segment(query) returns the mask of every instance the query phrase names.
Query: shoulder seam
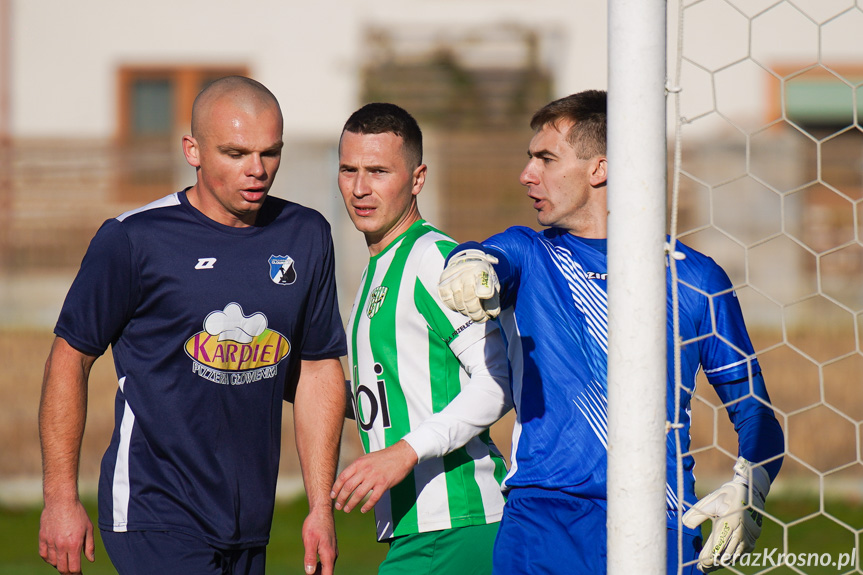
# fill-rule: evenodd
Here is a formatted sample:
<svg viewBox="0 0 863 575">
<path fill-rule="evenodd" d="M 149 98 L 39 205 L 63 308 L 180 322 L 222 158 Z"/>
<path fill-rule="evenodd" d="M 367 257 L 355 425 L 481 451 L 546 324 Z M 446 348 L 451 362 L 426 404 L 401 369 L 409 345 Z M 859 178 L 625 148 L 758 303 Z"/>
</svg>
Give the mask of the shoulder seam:
<svg viewBox="0 0 863 575">
<path fill-rule="evenodd" d="M 155 209 L 180 205 L 181 203 L 179 199 L 178 193 L 174 193 L 132 210 L 123 213 L 116 217 L 115 219 L 122 222 L 129 217 L 136 214 Z"/>
</svg>

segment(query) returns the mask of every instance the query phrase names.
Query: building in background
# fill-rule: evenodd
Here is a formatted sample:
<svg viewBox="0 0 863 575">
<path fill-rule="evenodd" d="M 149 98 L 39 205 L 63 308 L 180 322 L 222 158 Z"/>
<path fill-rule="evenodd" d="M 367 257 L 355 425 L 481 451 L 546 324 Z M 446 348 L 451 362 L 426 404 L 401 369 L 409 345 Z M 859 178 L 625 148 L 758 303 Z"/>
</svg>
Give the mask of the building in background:
<svg viewBox="0 0 863 575">
<path fill-rule="evenodd" d="M 280 100 L 284 112 L 286 150 L 272 193 L 319 209 L 334 225 L 341 292 L 349 295 L 360 276 L 361 244 L 345 213 L 336 185 L 336 146 L 343 121 L 369 99 L 397 102 L 416 114 L 428 135 L 429 182 L 420 201 L 425 216 L 461 238 L 490 233 L 500 225 L 534 222 L 517 180 L 529 132 L 526 123 L 531 112 L 555 94 L 605 84 L 604 5 L 584 8 L 589 23 L 559 19 L 570 3 L 554 0 L 538 12 L 517 1 L 420 3 L 341 0 L 312 3 L 261 0 L 251 8 L 224 1 L 151 2 L 145 7 L 90 0 L 72 4 L 50 0 L 0 0 L 7 33 L 0 38 L 5 63 L 2 87 L 7 102 L 0 124 L 8 138 L 4 153 L 2 258 L 5 286 L 0 296 L 0 323 L 51 325 L 88 241 L 103 220 L 194 183 L 194 175 L 181 154 L 180 136 L 188 132 L 192 99 L 205 83 L 226 74 L 245 74 L 264 82 Z M 590 66 L 580 67 L 578 54 L 596 52 Z M 490 217 L 465 219 L 464 211 L 484 210 Z M 33 289 L 37 276 L 43 276 L 42 288 Z M 38 293 L 38 309 L 29 301 Z"/>
</svg>

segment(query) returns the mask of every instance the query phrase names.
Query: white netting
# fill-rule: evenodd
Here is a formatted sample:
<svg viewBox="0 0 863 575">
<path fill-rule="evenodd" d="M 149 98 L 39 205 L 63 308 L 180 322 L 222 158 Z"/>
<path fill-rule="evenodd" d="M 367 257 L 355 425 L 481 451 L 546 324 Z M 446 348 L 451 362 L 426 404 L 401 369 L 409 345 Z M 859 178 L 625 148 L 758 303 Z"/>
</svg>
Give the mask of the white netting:
<svg viewBox="0 0 863 575">
<path fill-rule="evenodd" d="M 729 274 L 736 289 L 786 442 L 785 461 L 767 501 L 764 529 L 758 544 L 759 563 L 732 567 L 733 572 L 860 573 L 860 538 L 863 527 L 863 460 L 861 454 L 863 407 L 863 166 L 863 6 L 853 0 L 697 0 L 669 8 L 671 51 L 677 55 L 669 72 L 669 101 L 675 139 L 670 221 L 672 237 L 713 256 Z M 696 458 L 696 487 L 699 498 L 731 478 L 738 440 L 718 397 L 701 376 L 693 400 L 692 451 Z"/>
</svg>

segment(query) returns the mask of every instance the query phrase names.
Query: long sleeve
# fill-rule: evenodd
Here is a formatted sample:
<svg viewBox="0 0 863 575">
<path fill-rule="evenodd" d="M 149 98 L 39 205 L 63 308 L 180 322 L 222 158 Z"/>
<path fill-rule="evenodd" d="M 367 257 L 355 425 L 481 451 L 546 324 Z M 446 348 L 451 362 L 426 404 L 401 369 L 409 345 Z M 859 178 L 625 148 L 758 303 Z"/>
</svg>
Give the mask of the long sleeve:
<svg viewBox="0 0 863 575">
<path fill-rule="evenodd" d="M 469 346 L 458 355 L 458 359 L 470 377 L 470 381 L 444 409 L 428 418 L 403 438 L 416 452 L 420 462 L 447 454 L 465 444 L 507 413 L 512 407 L 505 347 L 499 330 L 492 330 L 482 339 Z"/>
<path fill-rule="evenodd" d="M 739 455 L 754 463 L 758 463 L 782 455 L 784 451 L 784 437 L 781 427 L 774 414 L 762 374 L 758 373 L 753 376 L 751 383 L 746 379 L 714 386 L 719 397 L 726 406 L 727 411 L 738 435 Z M 763 465 L 773 482 L 782 464 L 782 456 Z"/>
</svg>

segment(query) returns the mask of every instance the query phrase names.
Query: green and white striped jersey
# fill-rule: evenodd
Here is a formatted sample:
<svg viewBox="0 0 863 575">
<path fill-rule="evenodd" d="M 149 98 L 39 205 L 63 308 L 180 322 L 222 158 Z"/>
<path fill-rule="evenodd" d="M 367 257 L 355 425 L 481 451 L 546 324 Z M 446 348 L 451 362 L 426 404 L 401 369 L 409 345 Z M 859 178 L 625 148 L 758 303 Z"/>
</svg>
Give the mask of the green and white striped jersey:
<svg viewBox="0 0 863 575">
<path fill-rule="evenodd" d="M 394 444 L 432 415 L 444 409 L 471 379 L 456 357 L 469 346 L 482 340 L 491 326 L 475 323 L 444 306 L 438 295 L 437 286 L 446 256 L 457 243 L 421 219 L 369 261 L 353 306 L 348 328 L 354 409 L 365 452 L 377 451 Z M 499 521 L 505 503 L 499 486 L 505 474 L 505 463 L 486 430 L 450 454 L 421 461 L 404 481 L 390 489 L 375 506 L 378 539 Z"/>
</svg>

